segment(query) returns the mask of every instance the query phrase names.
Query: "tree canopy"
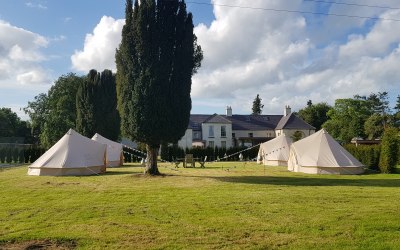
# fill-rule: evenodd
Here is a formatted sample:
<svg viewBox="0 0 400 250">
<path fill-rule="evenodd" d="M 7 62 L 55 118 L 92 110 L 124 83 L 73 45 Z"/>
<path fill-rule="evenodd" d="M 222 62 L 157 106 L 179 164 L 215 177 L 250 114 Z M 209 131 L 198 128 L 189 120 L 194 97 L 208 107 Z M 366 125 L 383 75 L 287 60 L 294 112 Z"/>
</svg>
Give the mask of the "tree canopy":
<svg viewBox="0 0 400 250">
<path fill-rule="evenodd" d="M 262 114 L 262 110 L 264 106 L 261 102 L 262 100 L 259 96 L 259 95 L 258 93 L 253 102 L 252 110 L 252 114 L 255 115 L 260 115 Z"/>
<path fill-rule="evenodd" d="M 177 142 L 185 133 L 188 126 L 191 107 L 191 77 L 201 65 L 202 55 L 201 47 L 197 43 L 197 39 L 193 31 L 193 18 L 191 13 L 187 13 L 185 1 L 175 0 L 150 0 L 136 1 L 133 6 L 132 0 L 126 0 L 125 23 L 122 32 L 122 40 L 116 53 L 118 106 L 121 117 L 121 131 L 123 135 L 146 144 L 147 152 L 147 164 L 146 173 L 153 174 L 158 174 L 157 162 L 156 158 L 159 147 L 162 142 Z"/>
<path fill-rule="evenodd" d="M 317 129 L 315 130 L 320 130 L 323 124 L 329 119 L 327 114 L 328 112 L 332 107 L 326 103 L 322 103 L 312 104 L 311 100 L 310 99 L 307 103 L 307 107 L 304 108 L 299 110 L 298 114 L 304 121 L 313 126 Z"/>
<path fill-rule="evenodd" d="M 76 96 L 79 85 L 81 84 L 84 78 L 77 76 L 73 73 L 69 73 L 58 78 L 50 89 L 47 94 L 41 94 L 35 97 L 35 101 L 29 102 L 27 107 L 24 109 L 31 119 L 33 132 L 38 130 L 40 143 L 45 147 L 50 147 L 56 142 L 71 128 L 75 128 L 76 114 Z"/>
<path fill-rule="evenodd" d="M 77 114 L 76 119 L 76 128 L 78 132 L 90 138 L 96 133 L 98 133 L 111 140 L 117 140 L 119 136 L 119 115 L 117 109 L 116 87 L 115 76 L 111 71 L 107 69 L 100 73 L 93 69 L 92 69 L 86 77 L 79 87 L 76 98 L 76 109 Z"/>
</svg>

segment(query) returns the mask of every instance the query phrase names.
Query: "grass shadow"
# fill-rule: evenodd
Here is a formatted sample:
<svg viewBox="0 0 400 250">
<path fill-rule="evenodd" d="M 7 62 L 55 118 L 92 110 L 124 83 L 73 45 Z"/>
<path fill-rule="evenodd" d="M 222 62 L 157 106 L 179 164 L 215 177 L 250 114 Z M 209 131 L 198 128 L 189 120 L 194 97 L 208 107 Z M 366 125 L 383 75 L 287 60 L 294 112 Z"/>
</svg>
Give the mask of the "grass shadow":
<svg viewBox="0 0 400 250">
<path fill-rule="evenodd" d="M 273 185 L 296 186 L 349 186 L 372 187 L 400 187 L 400 178 L 394 179 L 345 179 L 331 178 L 297 177 L 257 176 L 234 176 L 230 177 L 210 177 L 222 182 L 241 183 L 250 184 Z"/>
</svg>

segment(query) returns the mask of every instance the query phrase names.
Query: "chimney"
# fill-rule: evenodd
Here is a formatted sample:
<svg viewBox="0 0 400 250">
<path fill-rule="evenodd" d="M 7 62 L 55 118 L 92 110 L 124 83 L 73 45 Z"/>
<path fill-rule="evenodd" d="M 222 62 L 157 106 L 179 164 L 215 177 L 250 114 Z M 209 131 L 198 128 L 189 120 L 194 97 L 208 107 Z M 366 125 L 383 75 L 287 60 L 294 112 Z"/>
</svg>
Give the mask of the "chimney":
<svg viewBox="0 0 400 250">
<path fill-rule="evenodd" d="M 232 117 L 232 110 L 231 106 L 227 106 L 226 109 L 226 116 L 230 117 L 231 115 Z"/>
<path fill-rule="evenodd" d="M 289 105 L 285 105 L 284 114 L 284 116 L 290 115 L 291 113 L 291 109 Z"/>
</svg>

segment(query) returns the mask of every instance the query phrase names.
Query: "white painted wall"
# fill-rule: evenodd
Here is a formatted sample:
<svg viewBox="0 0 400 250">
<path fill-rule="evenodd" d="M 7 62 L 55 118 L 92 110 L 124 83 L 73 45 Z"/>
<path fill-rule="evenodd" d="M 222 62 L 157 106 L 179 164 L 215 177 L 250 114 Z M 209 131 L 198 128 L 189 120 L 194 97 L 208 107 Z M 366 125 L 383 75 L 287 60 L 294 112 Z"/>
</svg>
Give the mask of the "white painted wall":
<svg viewBox="0 0 400 250">
<path fill-rule="evenodd" d="M 234 130 L 233 133 L 235 133 L 235 138 L 245 137 L 249 137 L 249 133 L 253 133 L 253 137 L 276 137 L 275 130 L 252 131 L 248 130 Z"/>
<path fill-rule="evenodd" d="M 206 145 L 204 146 L 208 147 L 210 145 L 210 141 L 214 142 L 214 147 L 221 147 L 221 142 L 224 141 L 226 142 L 226 147 L 228 148 L 232 147 L 232 125 L 228 123 L 203 123 L 202 126 L 202 132 L 203 140 L 206 141 Z M 222 125 L 226 127 L 226 137 L 221 137 L 221 129 Z M 213 137 L 209 134 L 210 130 L 210 126 L 213 126 L 214 135 Z"/>
<path fill-rule="evenodd" d="M 284 134 L 289 137 L 290 137 L 297 131 L 302 131 L 305 136 L 304 138 L 309 136 L 310 135 L 315 133 L 315 130 L 306 130 L 292 129 L 294 130 L 288 129 L 279 129 L 281 130 L 276 130 L 276 136 L 278 136 Z"/>
<path fill-rule="evenodd" d="M 187 148 L 192 148 L 193 138 L 193 133 L 192 129 L 187 129 L 184 136 L 178 142 L 178 146 L 184 149 Z"/>
</svg>

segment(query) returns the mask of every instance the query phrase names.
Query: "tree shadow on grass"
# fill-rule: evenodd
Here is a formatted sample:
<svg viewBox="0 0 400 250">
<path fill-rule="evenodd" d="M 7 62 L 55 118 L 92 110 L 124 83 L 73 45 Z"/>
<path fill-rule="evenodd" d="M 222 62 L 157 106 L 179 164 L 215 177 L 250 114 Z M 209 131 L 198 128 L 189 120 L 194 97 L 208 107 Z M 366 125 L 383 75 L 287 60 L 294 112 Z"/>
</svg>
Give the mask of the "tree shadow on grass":
<svg viewBox="0 0 400 250">
<path fill-rule="evenodd" d="M 335 178 L 295 177 L 288 177 L 266 176 L 234 176 L 230 177 L 212 177 L 212 178 L 222 182 L 241 183 L 249 184 L 274 185 L 299 186 L 349 186 L 372 187 L 400 187 L 400 178 L 394 179 L 343 179 Z"/>
</svg>

